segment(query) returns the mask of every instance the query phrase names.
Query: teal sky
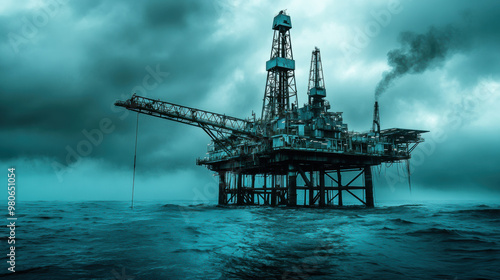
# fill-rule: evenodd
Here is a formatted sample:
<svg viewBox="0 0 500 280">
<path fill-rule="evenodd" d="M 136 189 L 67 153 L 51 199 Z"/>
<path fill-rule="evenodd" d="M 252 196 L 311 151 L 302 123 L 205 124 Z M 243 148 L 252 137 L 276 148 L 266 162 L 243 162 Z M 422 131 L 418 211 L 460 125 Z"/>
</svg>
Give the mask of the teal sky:
<svg viewBox="0 0 500 280">
<path fill-rule="evenodd" d="M 129 98 L 133 93 L 242 118 L 250 117 L 253 111 L 260 115 L 266 79 L 265 62 L 269 57 L 273 32 L 271 28 L 273 17 L 284 8 L 291 17 L 293 27 L 291 31 L 299 104 L 305 103 L 311 50 L 316 46 L 321 49 L 327 97 L 334 111 L 344 112 L 344 119 L 350 130 L 365 131 L 370 130 L 375 88 L 386 71 L 390 71 L 387 53 L 401 47 L 402 32 L 424 34 L 434 27 L 440 30 L 455 30 L 452 44 L 443 56 L 430 62 L 426 70 L 410 72 L 395 79 L 379 99 L 382 129 L 396 127 L 431 130 L 424 136 L 426 143 L 419 146 L 412 161 L 413 194 L 409 193 L 405 178 L 398 177 L 398 167 L 383 168 L 376 179 L 377 200 L 392 199 L 479 199 L 500 197 L 500 109 L 500 4 L 496 1 L 228 1 L 75 1 L 68 0 L 25 1 L 6 1 L 0 6 L 0 112 L 0 168 L 17 167 L 18 200 L 130 200 L 135 132 L 135 114 L 113 107 L 114 100 Z M 210 139 L 201 129 L 141 115 L 138 141 L 136 196 L 138 200 L 168 200 L 215 199 L 217 181 L 211 172 L 195 164 L 196 158 L 204 156 Z"/>
</svg>

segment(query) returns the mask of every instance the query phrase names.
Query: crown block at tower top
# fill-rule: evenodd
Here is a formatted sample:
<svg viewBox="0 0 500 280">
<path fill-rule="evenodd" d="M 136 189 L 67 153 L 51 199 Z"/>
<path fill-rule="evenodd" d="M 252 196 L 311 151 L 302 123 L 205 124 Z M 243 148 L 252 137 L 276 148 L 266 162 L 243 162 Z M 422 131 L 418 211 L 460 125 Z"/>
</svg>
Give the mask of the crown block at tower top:
<svg viewBox="0 0 500 280">
<path fill-rule="evenodd" d="M 288 30 L 292 28 L 290 16 L 287 15 L 283 12 L 285 11 L 280 11 L 280 13 L 274 18 L 272 30 Z"/>
</svg>

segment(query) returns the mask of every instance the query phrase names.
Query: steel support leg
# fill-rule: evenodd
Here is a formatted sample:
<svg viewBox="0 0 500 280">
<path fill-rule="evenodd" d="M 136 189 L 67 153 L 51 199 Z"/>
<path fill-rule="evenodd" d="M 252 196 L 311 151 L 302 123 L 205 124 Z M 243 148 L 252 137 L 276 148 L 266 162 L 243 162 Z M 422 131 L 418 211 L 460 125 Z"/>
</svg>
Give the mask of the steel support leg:
<svg viewBox="0 0 500 280">
<path fill-rule="evenodd" d="M 267 174 L 264 174 L 264 186 L 263 184 L 264 192 L 264 196 L 263 194 L 264 200 L 264 205 L 269 205 L 269 196 L 267 190 Z"/>
<path fill-rule="evenodd" d="M 226 205 L 227 203 L 226 196 L 227 198 L 226 189 L 226 172 L 220 171 L 219 172 L 219 185 L 218 204 L 221 205 Z"/>
<path fill-rule="evenodd" d="M 309 206 L 315 205 L 314 204 L 314 187 L 313 189 L 314 183 L 314 175 L 313 171 L 310 171 L 310 179 L 311 185 L 309 187 Z"/>
<path fill-rule="evenodd" d="M 244 203 L 243 189 L 242 184 L 242 175 L 243 174 L 239 173 L 237 175 L 237 205 L 243 205 Z"/>
<path fill-rule="evenodd" d="M 288 177 L 288 206 L 296 206 L 297 204 L 297 188 L 296 184 L 297 174 L 294 170 L 293 166 L 291 165 L 289 166 Z"/>
<path fill-rule="evenodd" d="M 272 175 L 271 196 L 271 206 L 276 206 L 277 204 L 277 199 L 276 182 L 276 175 L 272 174 L 271 177 Z"/>
<path fill-rule="evenodd" d="M 341 173 L 340 169 L 338 169 L 337 172 L 338 191 L 338 202 L 339 206 L 343 206 L 342 191 Z"/>
<path fill-rule="evenodd" d="M 364 167 L 365 187 L 365 194 L 366 206 L 369 207 L 374 207 L 374 201 L 373 188 L 372 175 L 371 168 L 370 166 L 366 166 Z"/>
<path fill-rule="evenodd" d="M 254 191 L 255 185 L 255 174 L 252 174 L 251 177 L 251 186 L 250 199 L 251 204 L 254 204 L 255 200 L 255 189 Z"/>
<path fill-rule="evenodd" d="M 323 167 L 321 167 L 319 173 L 319 205 L 320 207 L 324 207 L 325 205 L 325 172 Z"/>
</svg>

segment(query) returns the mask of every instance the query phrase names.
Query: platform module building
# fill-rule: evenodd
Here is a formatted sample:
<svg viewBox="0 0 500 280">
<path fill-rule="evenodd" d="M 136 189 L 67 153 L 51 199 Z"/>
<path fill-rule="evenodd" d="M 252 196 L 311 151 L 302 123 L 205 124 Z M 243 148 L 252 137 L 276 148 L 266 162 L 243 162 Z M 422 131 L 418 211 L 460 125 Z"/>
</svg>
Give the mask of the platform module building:
<svg viewBox="0 0 500 280">
<path fill-rule="evenodd" d="M 385 163 L 408 161 L 414 148 L 423 141 L 421 134 L 428 131 L 395 128 L 380 130 L 379 103 L 375 102 L 372 129 L 362 133 L 349 131 L 341 112 L 330 112 L 331 106 L 327 100 L 320 51 L 317 47 L 312 52 L 308 88 L 308 102 L 299 108 L 295 80 L 295 67 L 290 36 L 291 16 L 282 11 L 273 19 L 272 29 L 274 33 L 270 58 L 265 64 L 267 75 L 261 118 L 242 119 L 135 95 L 127 101 L 117 101 L 115 105 L 124 107 L 129 110 L 191 125 L 202 128 L 212 139 L 205 157 L 196 159 L 197 165 L 203 165 L 217 173 L 219 180 L 218 205 L 262 205 L 311 206 L 322 207 L 345 204 L 345 194 L 369 208 L 374 206 L 372 167 Z"/>
</svg>

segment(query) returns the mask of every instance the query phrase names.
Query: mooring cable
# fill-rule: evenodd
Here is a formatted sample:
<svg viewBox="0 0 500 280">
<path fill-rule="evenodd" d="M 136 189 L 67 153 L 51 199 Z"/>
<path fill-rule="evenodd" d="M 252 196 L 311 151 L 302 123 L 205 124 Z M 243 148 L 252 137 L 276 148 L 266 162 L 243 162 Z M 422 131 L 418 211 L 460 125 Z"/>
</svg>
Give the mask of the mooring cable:
<svg viewBox="0 0 500 280">
<path fill-rule="evenodd" d="M 411 174 L 410 163 L 410 159 L 407 159 L 406 162 L 407 169 L 408 179 L 409 189 L 411 195 L 412 190 L 411 185 Z"/>
<path fill-rule="evenodd" d="M 139 113 L 137 113 L 136 129 L 135 146 L 134 156 L 133 175 L 132 194 L 131 206 L 132 210 L 134 206 L 134 192 L 135 182 L 136 164 L 137 147 L 138 137 L 138 133 L 139 117 Z"/>
</svg>

